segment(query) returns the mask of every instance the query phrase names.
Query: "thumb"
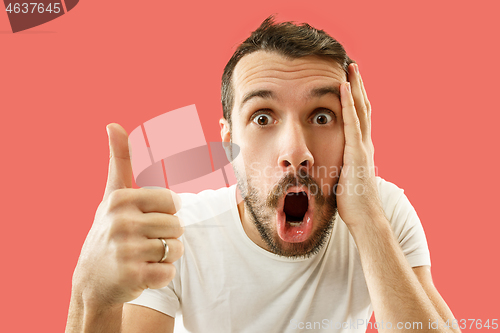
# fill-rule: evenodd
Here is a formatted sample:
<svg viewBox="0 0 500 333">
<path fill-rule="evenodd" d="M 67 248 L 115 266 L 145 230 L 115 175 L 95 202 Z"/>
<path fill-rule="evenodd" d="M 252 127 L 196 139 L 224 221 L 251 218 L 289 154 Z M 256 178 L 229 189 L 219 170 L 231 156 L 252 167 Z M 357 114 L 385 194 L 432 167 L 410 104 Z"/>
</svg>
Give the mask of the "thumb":
<svg viewBox="0 0 500 333">
<path fill-rule="evenodd" d="M 104 201 L 114 190 L 125 188 L 132 188 L 132 171 L 131 158 L 129 150 L 128 135 L 126 131 L 119 125 L 115 123 L 111 124 L 107 125 L 106 129 L 108 134 L 110 154 L 108 177 L 104 197 Z"/>
</svg>

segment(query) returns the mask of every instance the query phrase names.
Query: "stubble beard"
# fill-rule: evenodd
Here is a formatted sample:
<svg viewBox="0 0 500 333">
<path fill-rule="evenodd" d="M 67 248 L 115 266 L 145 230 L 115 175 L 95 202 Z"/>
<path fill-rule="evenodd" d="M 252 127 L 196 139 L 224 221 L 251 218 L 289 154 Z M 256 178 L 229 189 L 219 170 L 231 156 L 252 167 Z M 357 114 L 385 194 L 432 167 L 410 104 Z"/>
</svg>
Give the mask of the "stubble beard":
<svg viewBox="0 0 500 333">
<path fill-rule="evenodd" d="M 245 206 L 262 239 L 266 244 L 271 252 L 281 256 L 293 258 L 308 258 L 318 253 L 327 242 L 333 228 L 337 212 L 337 207 L 335 192 L 325 196 L 317 182 L 310 175 L 294 174 L 289 173 L 284 175 L 263 199 L 259 187 L 254 185 L 254 180 L 250 177 L 244 177 L 238 172 L 237 167 L 233 165 L 234 172 L 237 179 L 238 187 L 244 200 Z M 285 242 L 280 238 L 276 229 L 276 213 L 278 201 L 286 194 L 284 190 L 292 186 L 298 186 L 301 185 L 305 186 L 310 190 L 311 196 L 315 198 L 314 221 L 315 229 L 306 241 L 298 243 L 291 243 Z"/>
</svg>

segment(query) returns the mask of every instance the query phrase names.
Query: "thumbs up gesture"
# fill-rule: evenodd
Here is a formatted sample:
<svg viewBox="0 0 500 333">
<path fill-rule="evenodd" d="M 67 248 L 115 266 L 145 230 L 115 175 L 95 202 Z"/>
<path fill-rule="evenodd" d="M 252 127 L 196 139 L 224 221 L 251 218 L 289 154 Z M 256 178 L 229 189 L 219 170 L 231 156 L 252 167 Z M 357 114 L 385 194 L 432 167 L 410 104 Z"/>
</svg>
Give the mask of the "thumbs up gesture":
<svg viewBox="0 0 500 333">
<path fill-rule="evenodd" d="M 160 288 L 165 286 L 175 277 L 175 268 L 172 263 L 183 255 L 183 245 L 177 238 L 183 234 L 183 229 L 178 218 L 173 215 L 180 207 L 180 197 L 169 189 L 132 189 L 132 169 L 128 144 L 128 135 L 122 127 L 116 124 L 109 124 L 107 128 L 109 138 L 110 156 L 108 178 L 104 197 L 97 210 L 94 222 L 83 246 L 73 277 L 73 288 L 80 291 L 84 301 L 98 302 L 105 305 L 122 304 L 138 297 L 145 288 Z"/>
</svg>

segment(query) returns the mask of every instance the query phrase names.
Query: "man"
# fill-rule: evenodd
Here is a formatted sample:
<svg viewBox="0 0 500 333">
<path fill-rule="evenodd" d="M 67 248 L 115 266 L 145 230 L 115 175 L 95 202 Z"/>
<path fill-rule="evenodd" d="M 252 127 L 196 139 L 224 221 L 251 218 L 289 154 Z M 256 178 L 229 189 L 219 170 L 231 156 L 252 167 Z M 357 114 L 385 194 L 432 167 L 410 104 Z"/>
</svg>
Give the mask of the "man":
<svg viewBox="0 0 500 333">
<path fill-rule="evenodd" d="M 459 332 L 451 312 L 432 283 L 429 254 L 421 222 L 401 189 L 375 176 L 370 128 L 371 108 L 358 68 L 338 42 L 323 32 L 306 25 L 297 26 L 289 22 L 276 24 L 269 17 L 237 50 L 224 70 L 222 88 L 223 117 L 220 122 L 222 141 L 237 145 L 241 151 L 232 162 L 239 186 L 182 195 L 182 210 L 179 196 L 168 190 L 130 189 L 132 174 L 125 130 L 116 125 L 108 125 L 111 156 L 107 188 L 74 273 L 67 332 L 172 332 L 176 311 L 182 311 L 185 328 L 195 332 L 216 332 L 365 331 L 373 309 L 380 330 Z M 207 219 L 183 233 L 182 221 L 200 220 Z"/>
</svg>

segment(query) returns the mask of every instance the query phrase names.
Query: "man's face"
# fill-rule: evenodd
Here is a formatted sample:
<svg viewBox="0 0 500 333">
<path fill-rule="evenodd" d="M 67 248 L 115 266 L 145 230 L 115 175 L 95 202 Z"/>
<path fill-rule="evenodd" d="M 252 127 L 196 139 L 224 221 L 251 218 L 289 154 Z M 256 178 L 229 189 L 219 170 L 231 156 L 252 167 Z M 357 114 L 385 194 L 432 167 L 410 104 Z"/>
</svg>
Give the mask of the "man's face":
<svg viewBox="0 0 500 333">
<path fill-rule="evenodd" d="M 230 135 L 227 122 L 222 125 L 223 140 L 228 141 L 230 136 L 233 143 L 240 147 L 240 152 L 233 164 L 244 205 L 240 205 L 240 213 L 245 230 L 250 237 L 252 233 L 260 236 L 256 243 L 276 254 L 287 256 L 308 256 L 317 252 L 325 242 L 333 225 L 336 212 L 334 186 L 338 180 L 343 159 L 344 138 L 339 89 L 341 83 L 346 81 L 345 73 L 334 61 L 312 56 L 290 60 L 274 52 L 258 51 L 243 57 L 237 65 L 233 74 L 234 104 L 232 112 L 232 125 Z"/>
</svg>

